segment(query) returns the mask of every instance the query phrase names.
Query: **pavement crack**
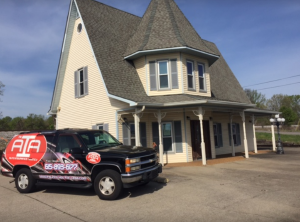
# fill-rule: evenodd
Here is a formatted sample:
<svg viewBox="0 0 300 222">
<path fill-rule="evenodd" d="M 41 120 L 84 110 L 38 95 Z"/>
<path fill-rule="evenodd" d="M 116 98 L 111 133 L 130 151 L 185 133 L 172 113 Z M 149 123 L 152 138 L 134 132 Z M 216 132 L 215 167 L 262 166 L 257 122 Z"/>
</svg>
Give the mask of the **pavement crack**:
<svg viewBox="0 0 300 222">
<path fill-rule="evenodd" d="M 81 221 L 84 222 L 88 222 L 84 220 L 73 215 L 59 209 L 44 202 L 39 200 L 39 199 L 33 197 L 26 194 L 23 194 L 23 196 L 27 197 L 36 201 L 53 209 L 58 211 L 71 217 Z M 18 194 L 20 193 L 14 190 L 12 190 L 6 187 L 0 185 L 0 187 L 15 193 L 19 193 Z"/>
</svg>

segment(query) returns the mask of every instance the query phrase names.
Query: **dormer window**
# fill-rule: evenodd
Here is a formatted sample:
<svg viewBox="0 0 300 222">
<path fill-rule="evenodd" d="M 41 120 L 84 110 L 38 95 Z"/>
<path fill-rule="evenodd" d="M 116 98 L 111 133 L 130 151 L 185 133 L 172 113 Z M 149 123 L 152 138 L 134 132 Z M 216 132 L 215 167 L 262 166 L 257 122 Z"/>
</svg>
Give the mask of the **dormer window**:
<svg viewBox="0 0 300 222">
<path fill-rule="evenodd" d="M 199 90 L 202 91 L 206 91 L 206 85 L 205 78 L 204 69 L 204 65 L 200 63 L 198 63 L 198 67 L 199 83 Z"/>
<path fill-rule="evenodd" d="M 195 90 L 194 75 L 194 66 L 192 61 L 187 61 L 187 68 L 188 84 L 188 89 L 191 90 Z"/>
</svg>

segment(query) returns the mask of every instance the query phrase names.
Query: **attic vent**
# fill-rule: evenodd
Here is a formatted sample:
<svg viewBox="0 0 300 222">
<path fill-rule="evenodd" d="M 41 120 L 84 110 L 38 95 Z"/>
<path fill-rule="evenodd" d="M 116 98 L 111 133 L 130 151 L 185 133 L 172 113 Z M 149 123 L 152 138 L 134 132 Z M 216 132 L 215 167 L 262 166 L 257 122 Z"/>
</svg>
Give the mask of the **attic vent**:
<svg viewBox="0 0 300 222">
<path fill-rule="evenodd" d="M 80 33 L 81 33 L 82 29 L 82 24 L 80 22 L 77 27 L 77 32 Z"/>
</svg>

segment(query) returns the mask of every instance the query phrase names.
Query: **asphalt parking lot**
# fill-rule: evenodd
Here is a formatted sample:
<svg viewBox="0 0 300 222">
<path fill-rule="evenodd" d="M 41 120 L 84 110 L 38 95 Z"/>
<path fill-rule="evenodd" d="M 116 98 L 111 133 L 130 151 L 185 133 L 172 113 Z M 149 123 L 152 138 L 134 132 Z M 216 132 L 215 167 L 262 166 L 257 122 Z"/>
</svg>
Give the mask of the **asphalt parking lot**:
<svg viewBox="0 0 300 222">
<path fill-rule="evenodd" d="M 101 201 L 92 190 L 88 190 L 64 188 L 39 188 L 37 192 L 23 195 L 18 193 L 13 183 L 9 184 L 10 178 L 0 176 L 0 221 L 136 221 L 264 221 L 281 222 L 300 221 L 300 148 L 286 148 L 284 156 L 271 153 L 252 156 L 247 160 L 202 167 L 181 167 L 165 168 L 162 176 L 169 178 L 170 182 L 166 184 L 152 182 L 146 186 L 125 190 L 121 198 L 115 201 Z"/>
</svg>

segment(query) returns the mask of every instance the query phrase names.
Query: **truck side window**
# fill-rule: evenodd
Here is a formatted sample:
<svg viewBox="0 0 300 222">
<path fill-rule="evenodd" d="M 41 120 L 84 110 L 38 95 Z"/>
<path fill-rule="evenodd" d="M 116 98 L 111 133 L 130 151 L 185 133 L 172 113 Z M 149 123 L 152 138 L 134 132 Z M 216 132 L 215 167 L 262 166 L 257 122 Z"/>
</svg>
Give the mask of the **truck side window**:
<svg viewBox="0 0 300 222">
<path fill-rule="evenodd" d="M 53 143 L 55 135 L 53 134 L 46 134 L 48 135 L 44 135 L 46 139 L 47 142 Z"/>
<path fill-rule="evenodd" d="M 77 141 L 73 135 L 60 135 L 58 139 L 58 141 L 56 151 L 59 152 L 66 153 L 70 152 L 70 149 L 75 148 L 80 148 L 81 146 L 81 144 Z"/>
</svg>

